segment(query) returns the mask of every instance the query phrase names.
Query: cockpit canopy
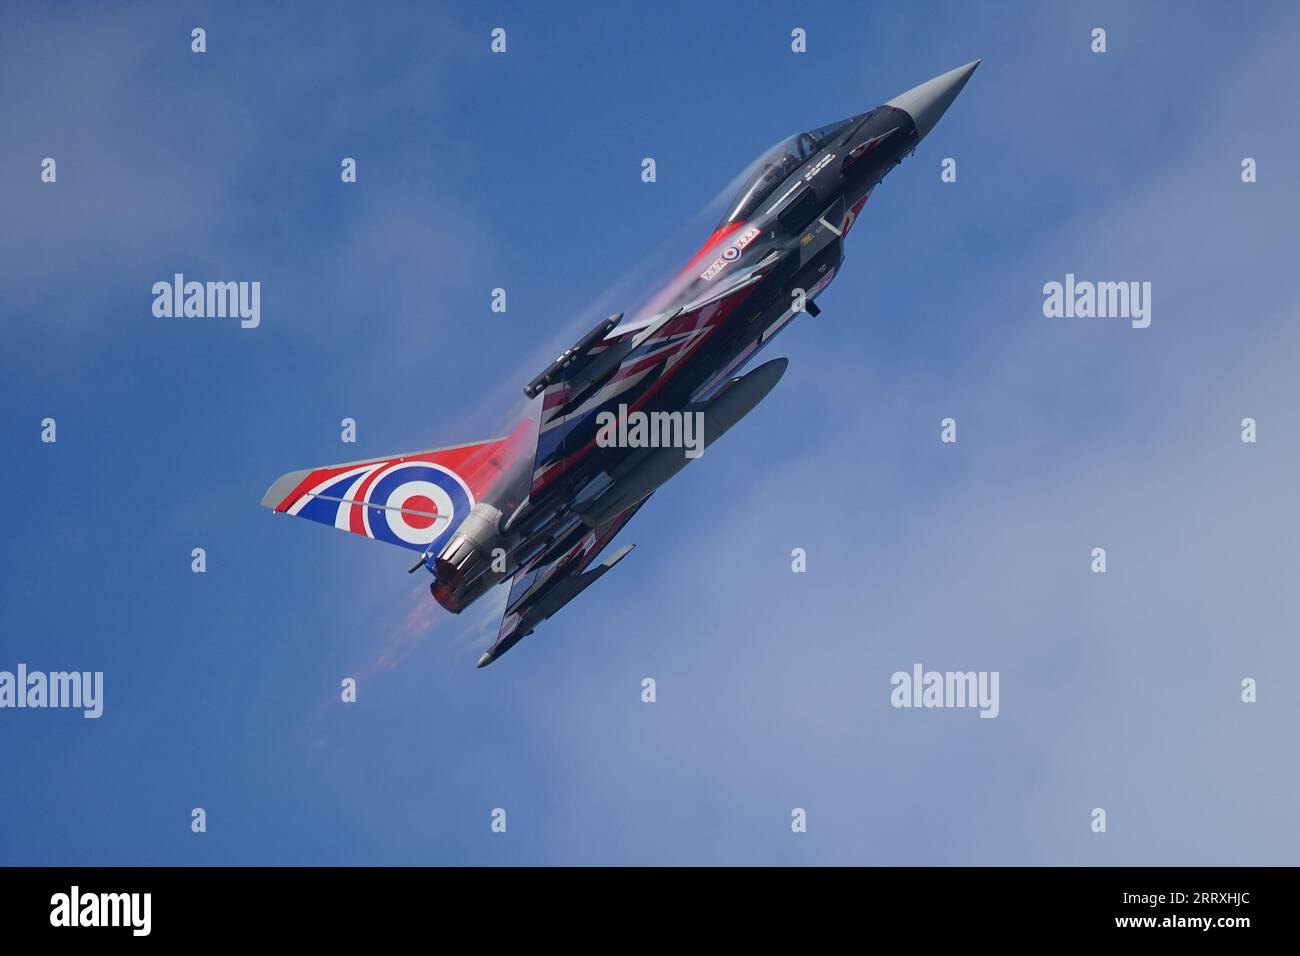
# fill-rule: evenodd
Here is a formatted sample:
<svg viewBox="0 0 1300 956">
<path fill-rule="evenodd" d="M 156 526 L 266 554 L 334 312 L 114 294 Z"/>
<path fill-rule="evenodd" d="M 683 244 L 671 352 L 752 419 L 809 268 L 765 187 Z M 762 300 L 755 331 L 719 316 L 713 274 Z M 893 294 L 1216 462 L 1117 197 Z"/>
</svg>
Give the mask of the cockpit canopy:
<svg viewBox="0 0 1300 956">
<path fill-rule="evenodd" d="M 791 137 L 779 143 L 752 164 L 742 176 L 744 183 L 719 226 L 751 219 L 762 204 L 786 178 L 860 117 L 854 117 Z"/>
</svg>

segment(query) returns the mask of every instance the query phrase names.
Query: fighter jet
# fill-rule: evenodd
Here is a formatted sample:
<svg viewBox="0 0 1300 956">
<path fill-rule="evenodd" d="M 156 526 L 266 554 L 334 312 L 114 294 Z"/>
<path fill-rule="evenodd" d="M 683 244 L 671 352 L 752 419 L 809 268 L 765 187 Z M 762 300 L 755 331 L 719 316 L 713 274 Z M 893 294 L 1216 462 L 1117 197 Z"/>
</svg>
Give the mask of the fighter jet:
<svg viewBox="0 0 1300 956">
<path fill-rule="evenodd" d="M 606 548 L 654 492 L 756 407 L 781 379 L 788 361 L 779 357 L 739 374 L 797 315 L 821 313 L 815 301 L 842 267 L 844 240 L 879 182 L 914 150 L 949 108 L 979 64 L 978 60 L 944 73 L 867 112 L 787 138 L 757 159 L 741 176 L 741 185 L 713 233 L 684 269 L 628 318 L 620 313 L 600 322 L 522 388 L 536 412 L 503 437 L 488 441 L 291 472 L 277 479 L 261 501 L 264 506 L 418 552 L 409 572 L 428 571 L 433 599 L 457 614 L 500 583 L 511 582 L 497 639 L 476 663 L 481 668 L 497 659 L 621 561 L 634 546 L 626 545 L 596 563 Z"/>
</svg>

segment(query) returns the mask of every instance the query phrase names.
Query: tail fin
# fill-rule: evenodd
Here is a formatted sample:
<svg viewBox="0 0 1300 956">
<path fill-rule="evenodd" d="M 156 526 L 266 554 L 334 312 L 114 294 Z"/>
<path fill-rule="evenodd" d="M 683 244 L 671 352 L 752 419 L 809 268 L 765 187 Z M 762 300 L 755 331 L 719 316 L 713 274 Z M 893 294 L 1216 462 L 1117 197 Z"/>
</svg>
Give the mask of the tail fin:
<svg viewBox="0 0 1300 956">
<path fill-rule="evenodd" d="M 531 451 L 529 439 L 531 421 L 525 421 L 507 437 L 476 443 L 296 471 L 281 476 L 267 491 L 261 502 L 264 507 L 421 552 L 436 552 L 518 454 Z"/>
</svg>

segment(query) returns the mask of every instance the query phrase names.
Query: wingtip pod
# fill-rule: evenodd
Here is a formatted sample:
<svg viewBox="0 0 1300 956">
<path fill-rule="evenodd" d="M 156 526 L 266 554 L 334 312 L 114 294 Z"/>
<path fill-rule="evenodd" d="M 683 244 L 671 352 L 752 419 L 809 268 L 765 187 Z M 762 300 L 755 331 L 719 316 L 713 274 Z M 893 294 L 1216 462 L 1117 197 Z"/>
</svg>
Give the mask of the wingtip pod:
<svg viewBox="0 0 1300 956">
<path fill-rule="evenodd" d="M 529 626 L 526 630 L 520 627 L 501 638 L 480 657 L 475 665 L 475 669 L 481 669 L 494 662 L 519 642 L 533 633 L 533 628 Z"/>
<path fill-rule="evenodd" d="M 608 558 L 601 563 L 605 570 L 611 569 L 635 548 L 635 544 L 630 543 L 625 545 Z"/>
<path fill-rule="evenodd" d="M 918 139 L 923 138 L 934 127 L 962 90 L 982 61 L 977 59 L 933 78 L 911 89 L 888 101 L 885 105 L 903 110 L 911 116 L 916 127 Z"/>
</svg>

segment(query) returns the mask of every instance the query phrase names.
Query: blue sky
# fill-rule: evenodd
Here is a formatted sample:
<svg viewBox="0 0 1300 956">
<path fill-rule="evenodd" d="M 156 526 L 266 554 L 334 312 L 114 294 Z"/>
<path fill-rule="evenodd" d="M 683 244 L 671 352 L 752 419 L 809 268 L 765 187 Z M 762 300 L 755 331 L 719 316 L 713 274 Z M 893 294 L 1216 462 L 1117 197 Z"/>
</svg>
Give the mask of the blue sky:
<svg viewBox="0 0 1300 956">
<path fill-rule="evenodd" d="M 762 4 L 716 16 L 694 5 L 338 5 L 7 5 L 0 34 L 0 148 L 3 490 L 12 508 L 0 576 L 0 669 L 103 670 L 105 714 L 0 710 L 0 862 L 19 864 L 561 863 L 1294 864 L 1300 844 L 1295 803 L 1297 451 L 1295 220 L 1300 133 L 1283 106 L 1297 101 L 1300 18 L 1287 4 Z M 405 553 L 259 509 L 262 491 L 285 470 L 489 437 L 520 408 L 519 388 L 554 352 L 704 240 L 718 193 L 759 151 L 785 135 L 857 113 L 976 56 L 984 64 L 936 130 L 872 197 L 834 286 L 768 352 L 791 357 L 789 374 L 753 416 L 656 496 L 619 539 L 639 546 L 616 571 L 490 669 L 474 670 L 500 604 L 451 617 L 434 606 Z M 174 274 L 262 282 L 262 326 L 153 318 L 151 285 Z M 890 674 L 914 664 L 1001 672 L 1001 715 L 890 708 Z M 1041 286 L 1065 276 L 1153 282 L 1153 324 L 1044 318 Z M 339 182 L 341 157 L 358 158 L 358 184 Z M 338 702 L 342 677 L 359 679 L 358 703 Z M 937 441 L 944 416 L 959 420 L 957 445 Z M 341 418 L 357 419 L 358 444 L 339 443 Z M 489 53 L 489 30 L 507 29 L 508 53 Z M 1244 416 L 1260 422 L 1258 444 L 1238 440 Z M 1109 551 L 1107 575 L 1087 570 L 1095 546 Z M 207 28 L 208 53 L 190 53 L 192 27 Z M 808 810 L 808 833 L 790 832 L 791 807 Z M 1259 681 L 1259 702 L 1239 701 L 1242 677 Z M 58 159 L 58 183 L 39 182 L 43 157 Z M 191 548 L 207 549 L 208 573 L 190 573 Z M 190 833 L 191 808 L 207 809 L 208 833 Z M 508 289 L 508 313 L 489 311 L 492 288 Z M 1259 182 L 1240 182 L 1242 157 L 1258 160 Z M 492 808 L 508 810 L 507 834 L 489 832 Z M 1107 28 L 1108 53 L 1089 52 L 1094 26 Z M 808 53 L 790 53 L 792 28 L 808 30 Z M 44 417 L 58 420 L 58 443 L 39 442 Z M 1091 808 L 1107 809 L 1108 832 L 1090 832 Z M 808 573 L 790 573 L 793 547 L 808 551 Z M 939 181 L 942 158 L 958 160 L 958 182 Z M 644 156 L 656 158 L 658 182 L 640 181 Z M 658 702 L 640 700 L 645 676 L 657 680 Z"/>
</svg>

